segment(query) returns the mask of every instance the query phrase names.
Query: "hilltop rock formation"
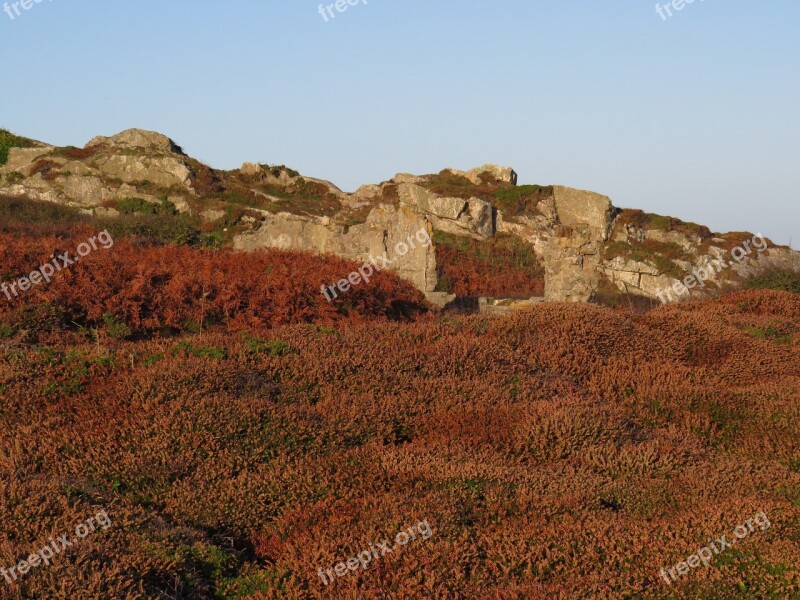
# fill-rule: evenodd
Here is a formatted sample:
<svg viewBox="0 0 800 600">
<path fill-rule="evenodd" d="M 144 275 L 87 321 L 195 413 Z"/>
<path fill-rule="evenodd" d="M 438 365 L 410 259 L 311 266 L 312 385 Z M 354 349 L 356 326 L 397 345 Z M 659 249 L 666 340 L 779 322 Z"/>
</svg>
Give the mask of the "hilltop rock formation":
<svg viewBox="0 0 800 600">
<path fill-rule="evenodd" d="M 440 282 L 436 244 L 460 238 L 480 246 L 504 237 L 531 250 L 544 271 L 545 300 L 584 302 L 610 290 L 654 299 L 661 290 L 674 288 L 696 269 L 730 255 L 732 249 L 753 234 L 714 234 L 704 227 L 638 211 L 616 209 L 607 196 L 560 186 L 517 185 L 517 173 L 509 167 L 487 165 L 466 171 L 446 169 L 435 175 L 399 174 L 387 182 L 365 185 L 350 195 L 329 182 L 300 175 L 287 167 L 246 163 L 234 171 L 217 171 L 185 155 L 181 148 L 166 135 L 134 128 L 109 137 L 97 136 L 82 148 L 56 147 L 32 140 L 9 149 L 6 163 L 0 166 L 0 193 L 80 207 L 88 214 L 106 217 L 152 205 L 152 213 L 167 210 L 217 227 L 232 247 L 246 251 L 271 247 L 332 254 L 364 263 L 380 255 L 391 259 L 389 267 L 441 304 L 452 297 Z M 744 278 L 768 267 L 800 269 L 797 252 L 770 244 L 718 274 L 698 293 L 736 284 Z M 402 255 L 396 251 L 419 233 L 435 242 L 415 245 Z"/>
</svg>

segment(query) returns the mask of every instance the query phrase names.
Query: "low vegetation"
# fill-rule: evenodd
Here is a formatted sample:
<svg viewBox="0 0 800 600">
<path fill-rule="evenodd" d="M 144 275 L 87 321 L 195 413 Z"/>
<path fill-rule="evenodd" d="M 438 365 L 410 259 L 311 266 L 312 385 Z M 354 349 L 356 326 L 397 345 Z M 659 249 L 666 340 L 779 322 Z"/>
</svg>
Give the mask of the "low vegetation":
<svg viewBox="0 0 800 600">
<path fill-rule="evenodd" d="M 686 271 L 677 264 L 674 260 L 690 260 L 691 258 L 681 247 L 672 242 L 666 243 L 653 240 L 646 240 L 642 242 L 629 242 L 615 241 L 608 244 L 604 251 L 604 257 L 607 261 L 617 257 L 653 265 L 663 274 L 679 279 L 685 277 Z"/>
<path fill-rule="evenodd" d="M 75 224 L 88 222 L 90 218 L 79 209 L 49 202 L 40 202 L 14 196 L 0 195 L 0 231 L 9 232 L 41 232 L 45 230 L 55 231 L 69 229 Z"/>
<path fill-rule="evenodd" d="M 122 337 L 147 337 L 222 328 L 232 331 L 268 329 L 279 325 L 301 322 L 331 323 L 366 318 L 416 318 L 427 312 L 421 294 L 409 284 L 388 272 L 377 274 L 369 284 L 363 284 L 329 303 L 320 292 L 320 285 L 337 281 L 359 267 L 354 263 L 332 257 L 325 258 L 294 252 L 271 251 L 249 254 L 168 246 L 146 246 L 127 239 L 116 239 L 112 250 L 99 249 L 52 280 L 49 284 L 36 286 L 9 302 L 5 297 L 0 298 L 0 321 L 15 328 L 26 339 L 36 339 L 54 330 L 53 319 L 48 319 L 46 328 L 20 324 L 20 315 L 34 307 L 53 307 L 58 309 L 57 329 L 90 331 L 99 328 L 118 338 L 120 332 L 131 331 Z M 23 235 L 0 234 L 0 281 L 11 282 L 31 272 L 57 251 L 73 250 L 94 231 L 87 227 L 82 233 L 69 237 L 53 236 L 34 238 Z"/>
<path fill-rule="evenodd" d="M 616 228 L 622 228 L 629 225 L 637 228 L 655 230 L 666 232 L 672 231 L 699 238 L 702 240 L 712 237 L 712 233 L 707 227 L 693 223 L 684 221 L 671 217 L 649 213 L 636 209 L 623 209 L 617 219 L 616 224 Z"/>
<path fill-rule="evenodd" d="M 773 269 L 765 272 L 749 279 L 744 282 L 744 287 L 748 289 L 767 289 L 783 291 L 800 294 L 800 270 L 794 270 Z"/>
<path fill-rule="evenodd" d="M 524 214 L 539 214 L 539 204 L 544 201 L 553 197 L 553 186 L 521 185 L 519 186 L 511 186 L 502 188 L 493 193 L 494 198 L 492 202 L 495 207 L 502 211 L 505 216 L 512 217 Z"/>
<path fill-rule="evenodd" d="M 14 147 L 26 148 L 33 147 L 36 145 L 32 140 L 14 134 L 4 129 L 0 129 L 0 166 L 6 165 L 8 158 L 9 150 Z"/>
<path fill-rule="evenodd" d="M 34 345 L 0 340 L 0 509 L 3 513 L 0 564 L 9 565 L 104 508 L 113 523 L 5 589 L 19 598 L 389 598 L 795 598 L 800 590 L 800 345 L 771 336 L 756 337 L 747 331 L 774 328 L 786 335 L 800 331 L 800 295 L 754 289 L 719 300 L 674 305 L 636 316 L 587 305 L 547 304 L 506 318 L 453 317 L 417 322 L 299 323 L 256 332 L 209 331 L 175 338 L 133 340 L 104 334 L 84 341 L 57 336 Z M 431 525 L 432 538 L 410 544 L 325 587 L 317 573 L 424 519 Z M 668 587 L 658 571 L 677 563 L 763 510 L 770 523 Z M 96 290 L 82 277 L 75 280 L 76 294 L 92 295 Z M 150 256 L 139 265 L 161 264 Z"/>
<path fill-rule="evenodd" d="M 617 310 L 623 310 L 635 313 L 639 313 L 654 309 L 662 304 L 659 300 L 623 291 L 605 277 L 600 277 L 597 288 L 590 298 L 591 303 L 596 304 Z"/>
<path fill-rule="evenodd" d="M 523 297 L 543 296 L 544 292 L 544 270 L 532 247 L 516 237 L 502 234 L 485 241 L 480 241 L 436 231 L 433 238 L 435 247 L 439 280 L 437 290 L 462 296 Z"/>
</svg>

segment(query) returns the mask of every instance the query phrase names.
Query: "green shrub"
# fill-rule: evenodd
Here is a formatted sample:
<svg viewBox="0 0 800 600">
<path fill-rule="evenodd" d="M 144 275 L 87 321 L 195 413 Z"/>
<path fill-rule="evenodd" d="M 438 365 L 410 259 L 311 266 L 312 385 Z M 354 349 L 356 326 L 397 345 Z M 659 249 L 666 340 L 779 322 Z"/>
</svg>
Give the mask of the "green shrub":
<svg viewBox="0 0 800 600">
<path fill-rule="evenodd" d="M 9 150 L 14 147 L 26 148 L 35 147 L 35 145 L 32 140 L 15 135 L 4 129 L 0 129 L 0 166 L 5 165 L 8 159 Z"/>
<path fill-rule="evenodd" d="M 796 294 L 800 294 L 800 272 L 794 271 L 775 269 L 753 277 L 746 281 L 744 287 L 748 289 L 767 289 L 790 292 Z"/>
<path fill-rule="evenodd" d="M 174 204 L 166 198 L 162 198 L 161 203 L 158 204 L 144 200 L 140 198 L 126 198 L 117 202 L 114 207 L 118 211 L 122 214 L 127 215 L 137 214 L 150 215 L 176 215 L 178 212 Z"/>
<path fill-rule="evenodd" d="M 174 216 L 179 214 L 177 208 L 173 202 L 171 202 L 166 196 L 161 198 L 161 202 L 158 208 L 158 214 L 161 214 Z"/>
<path fill-rule="evenodd" d="M 225 348 L 215 347 L 194 347 L 189 341 L 181 341 L 172 348 L 171 353 L 174 357 L 178 355 L 211 358 L 223 360 L 227 358 L 227 351 Z"/>
<path fill-rule="evenodd" d="M 50 225 L 56 223 L 77 223 L 89 221 L 89 217 L 78 209 L 57 204 L 10 196 L 0 196 L 0 222 L 4 226 L 38 224 Z"/>
<path fill-rule="evenodd" d="M 780 344 L 787 344 L 792 342 L 792 336 L 781 331 L 775 325 L 771 324 L 770 325 L 761 327 L 751 327 L 747 329 L 747 332 L 757 338 L 762 340 L 773 341 Z"/>
<path fill-rule="evenodd" d="M 525 213 L 537 213 L 537 207 L 539 203 L 553 195 L 553 186 L 527 185 L 521 186 L 513 186 L 497 190 L 494 194 L 494 202 L 495 206 L 509 216 Z"/>
<path fill-rule="evenodd" d="M 132 333 L 131 329 L 121 320 L 109 313 L 103 314 L 103 319 L 106 329 L 106 333 L 111 337 L 115 339 L 123 339 L 129 337 Z"/>
<path fill-rule="evenodd" d="M 193 244 L 193 246 L 201 248 L 207 248 L 218 249 L 223 247 L 225 240 L 224 234 L 219 231 L 212 231 L 199 234 Z"/>
<path fill-rule="evenodd" d="M 126 198 L 116 203 L 115 208 L 122 214 L 128 215 L 133 214 L 138 214 L 153 215 L 158 214 L 157 205 L 139 198 Z"/>
<path fill-rule="evenodd" d="M 293 352 L 293 349 L 285 342 L 277 340 L 265 341 L 249 335 L 245 344 L 245 348 L 248 353 L 257 355 L 266 354 L 272 357 L 277 358 L 282 357 Z"/>
<path fill-rule="evenodd" d="M 126 215 L 118 218 L 101 221 L 98 227 L 107 229 L 114 239 L 128 237 L 140 238 L 144 242 L 155 245 L 194 245 L 198 242 L 200 234 L 199 228 L 200 224 L 199 220 L 195 217 L 184 215 L 173 216 L 157 214 L 149 215 Z"/>
</svg>

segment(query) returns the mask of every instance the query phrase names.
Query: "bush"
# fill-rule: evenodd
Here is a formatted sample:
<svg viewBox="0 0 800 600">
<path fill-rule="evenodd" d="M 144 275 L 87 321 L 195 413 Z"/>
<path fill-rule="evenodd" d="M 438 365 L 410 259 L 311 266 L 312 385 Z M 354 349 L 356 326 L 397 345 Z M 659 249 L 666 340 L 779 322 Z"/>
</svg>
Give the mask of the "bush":
<svg viewBox="0 0 800 600">
<path fill-rule="evenodd" d="M 174 204 L 165 198 L 158 204 L 144 200 L 140 198 L 126 198 L 117 202 L 114 206 L 116 210 L 125 215 L 139 214 L 148 215 L 177 215 L 177 210 Z"/>
<path fill-rule="evenodd" d="M 494 193 L 495 199 L 494 204 L 507 216 L 513 216 L 528 213 L 536 214 L 539 203 L 553 196 L 553 186 L 525 185 L 522 186 L 512 186 L 500 189 Z"/>
<path fill-rule="evenodd" d="M 102 318 L 106 329 L 106 333 L 111 337 L 117 339 L 123 339 L 131 336 L 132 332 L 131 330 L 122 320 L 118 319 L 113 315 L 109 313 L 105 313 Z"/>
<path fill-rule="evenodd" d="M 769 289 L 778 291 L 782 291 L 800 294 L 800 272 L 787 270 L 780 270 L 776 269 L 762 273 L 747 280 L 743 286 L 747 289 Z"/>
<path fill-rule="evenodd" d="M 437 291 L 453 293 L 459 296 L 528 297 L 544 295 L 544 271 L 532 246 L 512 236 L 500 235 L 484 242 L 436 231 L 433 236 L 436 252 L 438 275 Z"/>
<path fill-rule="evenodd" d="M 115 236 L 114 248 L 95 252 L 56 275 L 49 284 L 37 286 L 19 297 L 18 302 L 34 305 L 46 304 L 63 308 L 66 322 L 87 328 L 105 326 L 113 338 L 198 330 L 197 323 L 236 331 L 269 328 L 282 324 L 305 322 L 330 322 L 368 318 L 413 319 L 427 311 L 421 293 L 392 273 L 380 273 L 370 281 L 328 303 L 319 288 L 358 268 L 355 263 L 332 257 L 318 257 L 297 252 L 274 251 L 253 253 L 194 249 L 189 247 L 139 245 Z M 74 248 L 85 239 L 85 235 L 68 238 L 0 234 L 0 262 L 9 274 L 23 273 L 40 264 L 55 250 Z M 8 307 L 0 304 L 0 321 Z M 281 347 L 269 347 L 270 351 L 279 352 Z"/>
<path fill-rule="evenodd" d="M 26 138 L 15 135 L 4 129 L 0 129 L 0 166 L 5 165 L 8 159 L 9 150 L 14 147 L 27 148 L 34 147 L 35 145 L 33 141 Z"/>
<path fill-rule="evenodd" d="M 27 228 L 32 225 L 39 229 L 46 228 L 52 228 L 60 226 L 88 222 L 90 218 L 78 209 L 53 203 L 38 201 L 20 197 L 0 195 L 0 230 L 8 231 Z"/>
<path fill-rule="evenodd" d="M 49 303 L 34 303 L 36 304 L 23 305 L 11 311 L 10 320 L 13 327 L 17 330 L 24 330 L 31 336 L 36 336 L 41 333 L 55 331 L 61 328 L 64 322 L 64 311 L 59 307 Z"/>
<path fill-rule="evenodd" d="M 114 239 L 123 238 L 135 238 L 137 242 L 149 245 L 193 245 L 198 243 L 201 223 L 198 217 L 185 215 L 172 216 L 160 214 L 153 214 L 147 215 L 139 214 L 137 215 L 127 215 L 114 219 L 105 219 L 98 222 L 98 229 L 108 229 Z"/>
</svg>

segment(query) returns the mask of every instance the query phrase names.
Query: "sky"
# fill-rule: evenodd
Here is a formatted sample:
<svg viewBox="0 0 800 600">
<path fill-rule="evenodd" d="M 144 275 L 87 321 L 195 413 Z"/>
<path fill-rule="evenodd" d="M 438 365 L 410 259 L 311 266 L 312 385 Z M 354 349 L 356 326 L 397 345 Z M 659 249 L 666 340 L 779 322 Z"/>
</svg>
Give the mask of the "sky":
<svg viewBox="0 0 800 600">
<path fill-rule="evenodd" d="M 796 0 L 699 0 L 659 15 L 652 0 L 357 0 L 342 13 L 331 3 L 332 16 L 316 0 L 157 1 L 46 0 L 0 14 L 0 82 L 0 127 L 53 144 L 83 146 L 90 138 L 136 127 L 165 132 L 191 155 L 216 168 L 233 169 L 247 161 L 289 165 L 307 175 L 331 180 L 346 191 L 391 178 L 396 172 L 433 173 L 447 167 L 467 169 L 490 162 L 514 167 L 521 183 L 560 184 L 607 194 L 616 206 L 638 208 L 707 225 L 716 231 L 751 231 L 800 248 L 800 3 Z"/>
</svg>

